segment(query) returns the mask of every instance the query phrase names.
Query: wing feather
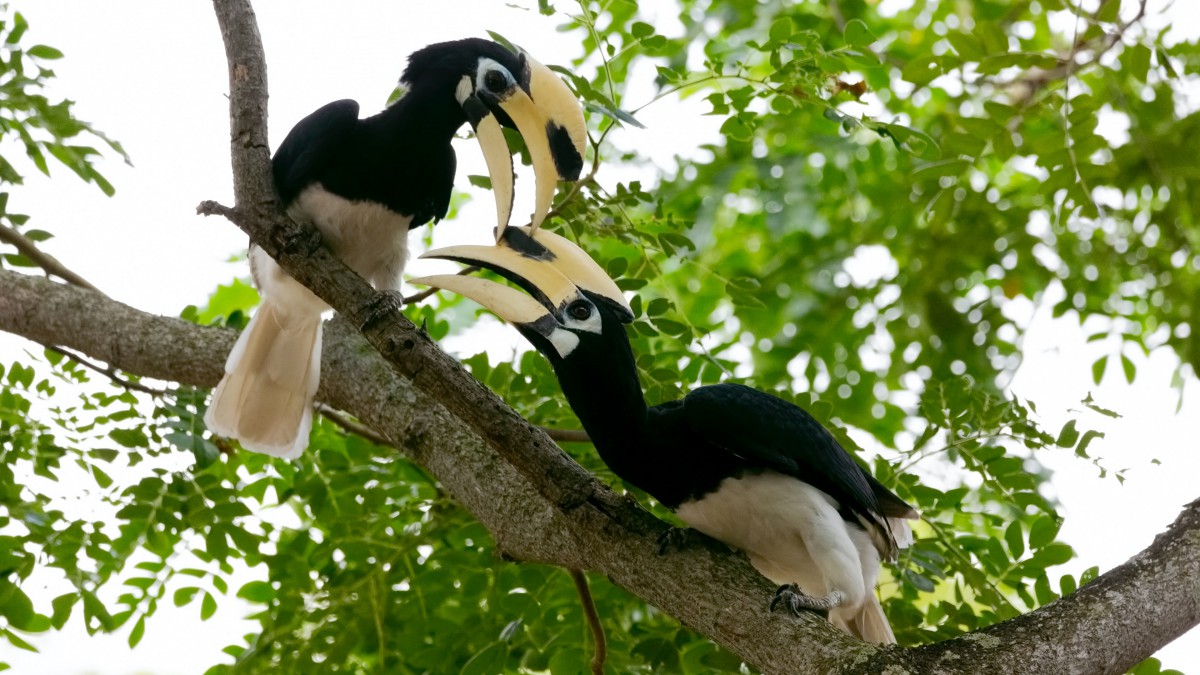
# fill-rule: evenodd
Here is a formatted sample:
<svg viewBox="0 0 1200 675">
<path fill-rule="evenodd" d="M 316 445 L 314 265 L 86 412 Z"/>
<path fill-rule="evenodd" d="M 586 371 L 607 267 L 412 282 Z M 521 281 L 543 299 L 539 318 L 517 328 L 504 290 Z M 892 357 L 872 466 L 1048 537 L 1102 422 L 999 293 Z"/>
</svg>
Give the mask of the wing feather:
<svg viewBox="0 0 1200 675">
<path fill-rule="evenodd" d="M 321 107 L 304 118 L 293 127 L 277 150 L 272 161 L 274 179 L 282 204 L 286 207 L 298 196 L 303 189 L 318 179 L 329 165 L 339 149 L 345 146 L 346 140 L 358 121 L 359 105 L 356 101 L 347 99 L 333 102 Z"/>
<path fill-rule="evenodd" d="M 742 385 L 727 383 L 697 388 L 684 399 L 684 415 L 689 425 L 702 437 L 750 464 L 793 476 L 829 494 L 842 508 L 886 530 L 883 517 L 916 517 L 916 512 L 859 466 L 827 429 L 802 408 L 776 397 Z"/>
</svg>

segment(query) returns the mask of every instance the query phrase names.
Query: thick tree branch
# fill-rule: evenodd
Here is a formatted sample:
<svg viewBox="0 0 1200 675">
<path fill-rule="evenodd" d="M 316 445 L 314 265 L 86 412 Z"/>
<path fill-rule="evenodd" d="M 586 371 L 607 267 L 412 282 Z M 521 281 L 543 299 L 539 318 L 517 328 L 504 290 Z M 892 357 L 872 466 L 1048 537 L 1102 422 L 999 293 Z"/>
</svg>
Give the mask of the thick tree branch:
<svg viewBox="0 0 1200 675">
<path fill-rule="evenodd" d="M 742 560 L 717 546 L 693 546 L 660 558 L 655 540 L 663 525 L 598 484 L 592 496 L 570 509 L 550 501 L 487 442 L 404 378 L 398 377 L 354 329 L 339 319 L 327 325 L 319 399 L 353 415 L 437 476 L 450 493 L 492 531 L 501 550 L 516 558 L 596 570 L 772 673 L 895 672 L 1120 673 L 1200 622 L 1200 500 L 1187 506 L 1174 524 L 1146 550 L 1073 594 L 1036 611 L 956 639 L 912 649 L 876 647 L 857 642 L 814 618 L 793 619 L 764 612 L 772 588 Z M 31 276 L 0 270 L 0 329 L 48 345 L 63 345 L 130 373 L 202 387 L 214 386 L 236 335 L 231 330 L 193 325 L 177 319 L 148 315 L 95 293 Z"/>
</svg>

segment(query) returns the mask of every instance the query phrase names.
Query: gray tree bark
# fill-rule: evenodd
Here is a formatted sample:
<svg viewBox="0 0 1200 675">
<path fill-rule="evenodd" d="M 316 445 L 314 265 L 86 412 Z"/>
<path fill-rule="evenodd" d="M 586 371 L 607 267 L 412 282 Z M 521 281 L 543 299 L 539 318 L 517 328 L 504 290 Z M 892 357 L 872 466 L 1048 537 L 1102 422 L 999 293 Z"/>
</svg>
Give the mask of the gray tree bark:
<svg viewBox="0 0 1200 675">
<path fill-rule="evenodd" d="M 1173 525 L 1142 553 L 1073 594 L 1029 614 L 945 642 L 913 648 L 874 646 L 855 640 L 814 616 L 793 617 L 766 612 L 772 588 L 741 556 L 709 542 L 659 557 L 655 540 L 667 525 L 589 476 L 546 437 L 476 381 L 400 314 L 391 295 L 378 293 L 323 248 L 315 231 L 289 222 L 279 210 L 271 181 L 266 126 L 266 68 L 254 16 L 247 0 L 214 0 L 230 65 L 231 145 L 237 206 L 232 210 L 207 201 L 199 211 L 228 216 L 291 273 L 344 316 L 327 326 L 319 399 L 364 421 L 426 468 L 493 533 L 501 552 L 516 559 L 597 571 L 762 669 L 772 673 L 1120 673 L 1200 622 L 1200 500 L 1188 505 Z M 235 337 L 232 332 L 146 314 L 90 291 L 0 269 L 0 328 L 44 344 L 69 347 L 131 373 L 198 386 L 214 386 Z"/>
</svg>

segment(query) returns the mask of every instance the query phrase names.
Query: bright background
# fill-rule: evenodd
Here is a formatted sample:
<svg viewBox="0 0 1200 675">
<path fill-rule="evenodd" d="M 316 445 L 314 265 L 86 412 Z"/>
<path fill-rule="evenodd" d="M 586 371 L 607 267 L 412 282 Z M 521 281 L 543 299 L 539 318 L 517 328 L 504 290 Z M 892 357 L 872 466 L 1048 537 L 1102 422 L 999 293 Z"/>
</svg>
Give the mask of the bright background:
<svg viewBox="0 0 1200 675">
<path fill-rule="evenodd" d="M 57 234 L 44 248 L 111 296 L 145 311 L 175 316 L 186 304 L 201 303 L 216 285 L 249 273 L 245 261 L 227 262 L 245 249 L 246 236 L 224 220 L 194 216 L 195 205 L 206 198 L 232 203 L 228 142 L 226 61 L 212 6 L 206 2 L 88 2 L 84 0 L 27 0 L 13 2 L 32 24 L 25 40 L 61 48 L 51 95 L 77 101 L 77 114 L 125 145 L 134 166 L 103 160 L 98 167 L 118 189 L 112 199 L 53 165 L 53 181 L 17 161 L 29 184 L 13 191 L 8 210 L 33 215 L 31 225 Z M 1056 430 L 1090 390 L 1099 404 L 1123 413 L 1122 420 L 1087 419 L 1108 436 L 1090 447 L 1110 469 L 1126 469 L 1124 485 L 1063 452 L 1038 455 L 1056 473 L 1052 482 L 1066 519 L 1060 535 L 1080 556 L 1062 569 L 1074 575 L 1095 564 L 1104 572 L 1141 550 L 1176 517 L 1182 505 L 1200 496 L 1200 388 L 1188 381 L 1178 414 L 1179 392 L 1169 385 L 1179 360 L 1164 351 L 1146 357 L 1129 352 L 1137 367 L 1137 379 L 1129 386 L 1114 367 L 1099 387 L 1091 385 L 1091 363 L 1110 348 L 1103 343 L 1087 344 L 1075 318 L 1051 319 L 1049 309 L 1058 298 L 1046 297 L 1041 304 L 1014 307 L 1031 318 L 1024 348 L 1025 358 L 1010 388 L 1019 396 L 1036 400 L 1045 428 Z M 558 20 L 492 0 L 368 1 L 260 0 L 256 6 L 269 66 L 271 138 L 276 145 L 293 123 L 320 105 L 339 98 L 357 98 L 365 115 L 381 108 L 412 50 L 433 42 L 497 32 L 526 47 L 544 63 L 565 63 L 579 52 L 578 36 L 554 31 Z M 201 623 L 197 605 L 180 609 L 162 602 L 137 650 L 127 648 L 127 632 L 88 637 L 77 612 L 62 632 L 33 636 L 42 654 L 5 653 L 14 673 L 197 673 L 226 657 L 219 650 L 258 626 L 243 619 L 251 608 L 236 598 L 224 597 L 214 618 Z M 633 146 L 665 165 L 716 139 L 718 118 L 704 117 L 698 103 L 668 98 L 638 113 L 647 130 L 617 129 L 609 136 L 619 146 Z M 491 195 L 476 193 L 455 221 L 438 226 L 435 244 L 486 240 L 494 219 Z M 1148 15 L 1155 25 L 1173 25 L 1172 39 L 1195 39 L 1200 32 L 1200 4 L 1154 0 Z M 1194 630 L 1159 652 L 1164 665 L 1200 673 L 1200 630 Z M 459 141 L 459 188 L 466 188 L 466 174 L 486 172 L 474 141 Z M 40 347 L 0 334 L 0 362 Z M 531 176 L 520 173 L 515 214 L 528 214 L 532 204 Z M 654 95 L 644 78 L 628 87 L 625 108 L 636 108 Z M 525 348 L 514 331 L 488 331 L 489 348 Z M 60 588 L 22 587 L 40 604 L 48 602 Z M 598 180 L 608 187 L 631 174 L 603 168 Z M 674 19 L 664 10 L 655 26 L 670 35 Z M 426 262 L 413 262 L 408 273 L 431 272 Z M 0 146 L 5 157 L 22 157 L 20 148 Z"/>
</svg>

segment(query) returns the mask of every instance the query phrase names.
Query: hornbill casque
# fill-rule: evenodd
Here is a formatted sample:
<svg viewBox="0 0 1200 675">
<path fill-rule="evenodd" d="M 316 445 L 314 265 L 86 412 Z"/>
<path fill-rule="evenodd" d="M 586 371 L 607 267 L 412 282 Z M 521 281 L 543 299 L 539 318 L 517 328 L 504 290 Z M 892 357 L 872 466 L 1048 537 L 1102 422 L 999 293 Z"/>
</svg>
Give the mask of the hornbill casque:
<svg viewBox="0 0 1200 675">
<path fill-rule="evenodd" d="M 819 422 L 798 406 L 752 388 L 728 383 L 695 388 L 684 399 L 647 407 L 624 326 L 635 318 L 620 289 L 582 249 L 554 233 L 509 227 L 496 246 L 456 246 L 431 251 L 422 256 L 454 260 L 491 269 L 529 293 L 479 277 L 439 275 L 413 279 L 412 283 L 450 290 L 473 299 L 515 326 L 552 364 L 565 395 L 605 463 L 617 476 L 650 494 L 691 527 L 744 552 L 760 573 L 781 586 L 769 606 L 781 604 L 796 614 L 804 609 L 825 613 L 833 624 L 864 640 L 892 644 L 896 640 L 874 591 L 882 559 L 891 559 L 913 539 L 907 521 L 918 513 L 860 467 Z"/>
<path fill-rule="evenodd" d="M 586 130 L 581 106 L 562 80 L 527 54 L 478 38 L 430 45 L 412 54 L 400 81 L 406 93 L 381 113 L 359 120 L 359 103 L 345 99 L 322 106 L 295 125 L 273 156 L 273 178 L 281 201 L 291 219 L 318 227 L 325 244 L 359 274 L 381 290 L 398 291 L 407 256 L 408 230 L 447 215 L 457 163 L 451 140 L 464 122 L 470 122 L 481 145 L 496 199 L 498 233 L 502 233 L 511 215 L 514 174 L 501 125 L 518 130 L 527 145 L 535 173 L 536 193 L 532 227 L 537 227 L 547 215 L 559 179 L 577 180 L 583 164 Z M 267 253 L 252 244 L 249 254 L 252 274 L 263 301 L 232 350 L 204 420 L 212 432 L 239 439 L 247 449 L 288 458 L 297 457 L 307 445 L 320 368 L 321 316 L 330 307 L 283 271 Z"/>
</svg>

